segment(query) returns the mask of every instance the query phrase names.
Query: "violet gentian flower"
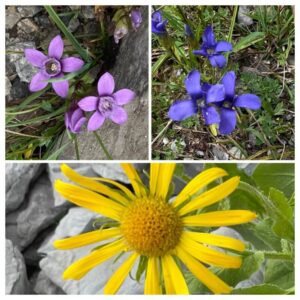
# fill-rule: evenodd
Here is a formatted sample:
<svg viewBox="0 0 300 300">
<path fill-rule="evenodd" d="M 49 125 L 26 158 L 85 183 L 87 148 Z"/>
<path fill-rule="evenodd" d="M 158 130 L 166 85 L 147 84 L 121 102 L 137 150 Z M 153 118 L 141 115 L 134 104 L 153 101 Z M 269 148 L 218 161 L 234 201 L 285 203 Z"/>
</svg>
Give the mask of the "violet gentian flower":
<svg viewBox="0 0 300 300">
<path fill-rule="evenodd" d="M 219 114 L 214 106 L 210 106 L 209 104 L 216 101 L 222 101 L 224 98 L 224 88 L 222 84 L 211 85 L 203 83 L 202 87 L 200 82 L 201 76 L 200 72 L 196 70 L 192 70 L 188 75 L 185 81 L 185 86 L 188 93 L 191 99 L 185 100 L 178 100 L 173 103 L 169 110 L 168 115 L 172 120 L 176 121 L 180 121 L 185 119 L 197 113 L 201 107 L 203 116 L 207 125 L 218 123 L 220 120 Z M 202 99 L 202 103 L 198 100 Z"/>
<path fill-rule="evenodd" d="M 157 11 L 152 14 L 152 32 L 158 35 L 166 35 L 167 33 L 166 28 L 165 28 L 168 21 L 167 20 L 163 20 L 162 15 L 160 11 Z"/>
<path fill-rule="evenodd" d="M 200 55 L 204 56 L 208 58 L 212 66 L 215 67 L 223 68 L 226 64 L 226 59 L 222 54 L 222 53 L 231 51 L 232 49 L 232 44 L 226 41 L 216 41 L 212 26 L 207 26 L 202 36 L 203 42 L 200 50 L 195 50 L 192 52 L 196 55 Z"/>
<path fill-rule="evenodd" d="M 65 114 L 65 125 L 67 129 L 71 132 L 76 134 L 80 132 L 81 130 L 81 128 L 86 121 L 86 116 L 85 118 L 83 110 L 76 105 L 73 105 Z"/>
<path fill-rule="evenodd" d="M 260 98 L 256 95 L 252 94 L 248 94 L 236 95 L 235 92 L 235 85 L 236 77 L 234 71 L 229 71 L 222 78 L 221 82 L 225 89 L 225 98 L 223 102 L 222 100 L 222 105 L 220 109 L 220 115 L 219 132 L 222 134 L 230 134 L 234 129 L 236 125 L 236 111 L 232 108 L 237 107 L 248 108 L 254 110 L 258 110 L 261 106 L 261 102 Z"/>
<path fill-rule="evenodd" d="M 94 131 L 101 127 L 107 117 L 115 123 L 119 124 L 123 124 L 127 119 L 127 112 L 120 106 L 131 102 L 135 98 L 135 94 L 132 90 L 128 89 L 122 89 L 114 93 L 115 86 L 114 77 L 109 73 L 107 72 L 99 78 L 97 89 L 98 89 L 98 96 L 88 96 L 84 98 L 78 102 L 78 106 L 84 111 L 88 112 L 95 111 L 90 118 L 88 122 L 87 131 Z"/>
<path fill-rule="evenodd" d="M 131 23 L 134 30 L 137 30 L 140 26 L 142 22 L 142 15 L 139 9 L 132 9 L 130 15 L 131 19 Z"/>
<path fill-rule="evenodd" d="M 39 72 L 33 76 L 29 86 L 29 91 L 34 92 L 39 91 L 46 87 L 48 84 L 47 80 L 55 78 L 60 78 L 64 76 L 64 72 L 68 73 L 78 71 L 85 64 L 82 60 L 76 57 L 72 57 L 62 58 L 63 53 L 64 49 L 64 44 L 62 39 L 60 35 L 58 35 L 52 39 L 49 45 L 48 52 L 47 56 L 41 52 L 35 49 L 25 49 L 25 56 L 28 62 L 30 62 L 35 67 L 39 68 Z M 62 81 L 52 82 L 52 86 L 56 94 L 64 98 L 67 97 L 68 93 L 69 85 L 67 79 Z"/>
</svg>

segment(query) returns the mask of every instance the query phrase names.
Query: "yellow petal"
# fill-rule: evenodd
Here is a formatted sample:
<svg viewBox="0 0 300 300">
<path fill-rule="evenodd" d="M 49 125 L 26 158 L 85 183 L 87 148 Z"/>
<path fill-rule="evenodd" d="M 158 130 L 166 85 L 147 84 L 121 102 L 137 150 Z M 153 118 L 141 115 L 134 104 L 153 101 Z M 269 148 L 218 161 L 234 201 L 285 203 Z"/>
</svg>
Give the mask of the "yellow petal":
<svg viewBox="0 0 300 300">
<path fill-rule="evenodd" d="M 158 177 L 160 166 L 162 164 L 158 163 L 151 163 L 150 166 L 150 174 L 149 185 L 150 193 L 153 197 L 154 196 L 156 195 L 156 191 L 157 185 Z"/>
<path fill-rule="evenodd" d="M 176 165 L 175 163 L 161 163 L 159 169 L 156 188 L 156 196 L 161 199 L 165 200 L 166 196 L 167 196 L 170 185 L 173 175 Z"/>
<path fill-rule="evenodd" d="M 90 254 L 82 258 L 71 265 L 65 270 L 63 275 L 63 279 L 70 279 L 79 280 L 84 276 L 92 269 L 98 265 L 111 258 L 125 249 L 126 247 L 123 240 L 118 240 L 90 253 Z"/>
<path fill-rule="evenodd" d="M 185 235 L 195 241 L 206 244 L 210 245 L 238 251 L 243 252 L 245 249 L 245 244 L 241 241 L 230 237 L 217 235 L 215 234 L 207 233 L 191 232 L 185 231 Z"/>
<path fill-rule="evenodd" d="M 116 200 L 121 203 L 125 205 L 128 205 L 129 201 L 123 196 L 118 192 L 96 181 L 92 178 L 87 177 L 79 174 L 65 164 L 61 164 L 61 170 L 64 175 L 72 181 L 83 187 L 100 193 Z"/>
<path fill-rule="evenodd" d="M 190 197 L 194 194 L 213 181 L 217 179 L 226 175 L 228 175 L 226 171 L 220 168 L 211 168 L 202 172 L 191 180 L 185 187 L 178 195 L 173 203 L 175 207 L 179 205 Z"/>
<path fill-rule="evenodd" d="M 167 294 L 171 294 L 188 295 L 189 291 L 182 273 L 171 255 L 166 255 L 162 257 L 162 261 L 163 275 L 165 284 L 166 292 Z"/>
<path fill-rule="evenodd" d="M 196 242 L 183 232 L 180 241 L 179 246 L 183 248 L 188 253 L 204 263 L 224 268 L 240 268 L 242 261 L 239 256 L 232 256 L 227 254 L 202 245 L 200 243 Z"/>
<path fill-rule="evenodd" d="M 146 195 L 146 191 L 145 190 L 144 185 L 140 177 L 132 164 L 126 163 L 121 163 L 121 165 L 123 169 L 131 183 L 135 193 L 137 197 L 143 196 Z"/>
<path fill-rule="evenodd" d="M 236 225 L 246 223 L 256 218 L 256 214 L 250 211 L 246 210 L 226 210 L 206 213 L 201 214 L 182 218 L 182 220 L 185 226 L 190 226 L 211 227 L 225 226 Z"/>
<path fill-rule="evenodd" d="M 158 258 L 156 257 L 149 257 L 148 260 L 146 276 L 144 290 L 144 294 L 153 295 L 161 294 L 160 279 L 160 277 L 158 269 Z"/>
<path fill-rule="evenodd" d="M 119 228 L 112 228 L 108 229 L 96 230 L 91 232 L 85 233 L 72 237 L 60 240 L 56 240 L 53 244 L 53 246 L 57 249 L 64 250 L 82 247 L 91 244 L 98 242 L 115 237 L 120 236 L 121 232 Z"/>
<path fill-rule="evenodd" d="M 111 277 L 104 287 L 104 294 L 116 294 L 119 289 L 128 275 L 134 264 L 139 255 L 138 253 L 132 253 L 134 254 L 130 255 L 127 259 L 118 269 Z"/>
<path fill-rule="evenodd" d="M 124 209 L 124 206 L 105 197 L 101 195 L 86 189 L 64 182 L 60 180 L 56 180 L 54 186 L 57 192 L 63 197 L 75 204 L 91 210 L 103 215 L 111 218 L 115 220 L 120 220 L 121 214 Z"/>
<path fill-rule="evenodd" d="M 217 202 L 223 199 L 232 193 L 237 187 L 239 185 L 240 179 L 238 176 L 236 176 L 213 188 L 205 192 L 199 196 L 193 199 L 185 205 L 179 210 L 179 215 L 184 215 L 192 211 L 208 206 Z"/>
<path fill-rule="evenodd" d="M 231 292 L 231 287 L 229 286 L 208 269 L 205 267 L 198 261 L 190 255 L 183 249 L 179 247 L 176 248 L 177 252 L 177 255 L 187 267 L 195 277 L 199 279 L 199 281 L 203 283 L 206 287 L 216 294 L 227 294 Z"/>
</svg>

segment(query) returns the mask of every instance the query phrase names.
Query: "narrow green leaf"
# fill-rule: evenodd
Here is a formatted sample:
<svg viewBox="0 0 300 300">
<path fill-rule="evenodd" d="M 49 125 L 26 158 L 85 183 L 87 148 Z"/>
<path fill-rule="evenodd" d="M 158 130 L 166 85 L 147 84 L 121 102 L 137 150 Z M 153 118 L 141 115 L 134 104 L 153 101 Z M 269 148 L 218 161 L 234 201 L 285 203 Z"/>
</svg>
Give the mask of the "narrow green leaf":
<svg viewBox="0 0 300 300">
<path fill-rule="evenodd" d="M 232 294 L 254 295 L 268 295 L 285 294 L 289 294 L 285 290 L 275 285 L 267 284 L 260 284 L 262 285 L 258 285 L 246 288 L 242 288 L 234 289 L 232 292 Z"/>
<path fill-rule="evenodd" d="M 233 52 L 237 52 L 248 47 L 265 39 L 265 33 L 263 32 L 253 32 L 251 33 L 245 37 L 241 38 L 237 44 L 233 47 Z"/>
<path fill-rule="evenodd" d="M 57 150 L 46 159 L 49 160 L 57 160 L 60 154 L 64 152 L 63 151 L 67 148 L 68 145 L 69 147 L 69 143 L 68 143 L 64 145 L 59 149 Z"/>
<path fill-rule="evenodd" d="M 165 54 L 160 55 L 159 59 L 152 65 L 152 76 L 155 76 L 157 72 L 162 65 L 169 57 L 169 53 L 165 53 Z"/>
</svg>

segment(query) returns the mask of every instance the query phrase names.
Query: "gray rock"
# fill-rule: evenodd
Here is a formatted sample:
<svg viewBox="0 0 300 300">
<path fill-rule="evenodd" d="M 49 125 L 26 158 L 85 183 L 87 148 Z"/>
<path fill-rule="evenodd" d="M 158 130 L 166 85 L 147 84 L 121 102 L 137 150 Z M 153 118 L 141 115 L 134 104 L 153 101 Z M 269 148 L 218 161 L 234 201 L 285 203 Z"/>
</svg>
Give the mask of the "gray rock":
<svg viewBox="0 0 300 300">
<path fill-rule="evenodd" d="M 41 164 L 21 163 L 23 164 L 15 163 L 6 163 L 6 173 L 5 177 L 6 181 L 6 211 L 7 213 L 12 211 L 19 207 L 23 201 L 29 185 L 31 181 L 32 181 L 39 175 L 43 168 L 43 165 Z"/>
<path fill-rule="evenodd" d="M 18 77 L 13 81 L 10 96 L 10 101 L 13 100 L 22 99 L 26 97 L 30 94 L 30 92 L 28 88 L 28 83 L 24 82 L 21 82 L 20 78 Z"/>
<path fill-rule="evenodd" d="M 32 35 L 39 30 L 39 28 L 35 22 L 32 19 L 26 18 L 18 22 L 17 27 L 18 27 L 18 31 L 21 32 L 25 33 L 27 35 Z M 32 36 L 31 40 L 35 39 L 34 38 L 34 36 Z"/>
<path fill-rule="evenodd" d="M 27 48 L 36 48 L 36 47 L 35 43 L 30 41 L 28 42 L 21 42 L 18 40 L 11 42 L 6 45 L 6 48 L 8 52 L 14 52 L 16 53 L 7 54 L 7 56 L 8 62 L 13 63 L 14 63 L 23 57 L 24 57 L 24 50 Z"/>
<path fill-rule="evenodd" d="M 60 169 L 61 164 L 57 163 L 50 163 L 52 164 L 48 164 L 48 168 L 47 168 L 52 186 L 54 185 L 55 180 L 60 179 L 66 182 L 70 182 L 62 173 Z M 92 167 L 92 164 L 83 164 L 79 163 L 77 164 L 68 164 L 69 166 L 77 172 L 84 176 L 97 177 L 97 175 L 94 171 Z M 68 202 L 62 197 L 60 195 L 55 189 L 53 189 L 53 193 L 55 201 L 55 206 L 58 206 L 66 202 Z"/>
<path fill-rule="evenodd" d="M 238 283 L 235 287 L 236 289 L 239 288 L 245 288 L 257 285 L 264 283 L 264 265 L 262 265 L 259 270 L 251 275 L 249 279 L 244 280 Z"/>
<path fill-rule="evenodd" d="M 88 19 L 94 19 L 95 17 L 94 6 L 82 6 L 81 9 L 81 11 L 84 17 Z"/>
<path fill-rule="evenodd" d="M 105 163 L 102 163 L 98 164 L 91 164 L 93 171 L 102 177 L 111 179 L 119 181 L 126 183 L 130 183 L 120 164 L 113 164 Z"/>
<path fill-rule="evenodd" d="M 5 80 L 5 96 L 7 96 L 11 93 L 10 92 L 12 85 L 8 77 L 6 75 Z"/>
<path fill-rule="evenodd" d="M 229 159 L 229 155 L 223 150 L 223 148 L 216 144 L 215 144 L 213 145 L 212 146 L 212 151 L 214 156 L 214 160 L 227 160 Z"/>
<path fill-rule="evenodd" d="M 253 24 L 253 19 L 247 15 L 250 13 L 250 9 L 249 6 L 241 6 L 243 5 L 239 6 L 238 15 L 238 22 L 239 24 L 249 26 Z"/>
<path fill-rule="evenodd" d="M 20 59 L 16 61 L 15 65 L 16 67 L 16 71 L 21 81 L 29 83 L 34 75 L 38 72 L 36 68 L 30 64 L 28 62 L 25 57 L 21 57 Z"/>
<path fill-rule="evenodd" d="M 43 271 L 40 271 L 37 276 L 34 283 L 33 290 L 36 294 L 49 295 L 58 295 L 65 294 L 61 288 L 55 285 Z"/>
<path fill-rule="evenodd" d="M 13 28 L 19 21 L 22 17 L 20 13 L 18 13 L 15 6 L 7 6 L 5 12 L 5 26 L 6 30 L 9 30 Z"/>
<path fill-rule="evenodd" d="M 37 14 L 42 11 L 43 7 L 41 6 L 29 6 L 25 5 L 27 6 L 17 6 L 17 10 L 19 13 L 23 18 L 27 17 L 32 17 L 36 15 Z"/>
<path fill-rule="evenodd" d="M 114 67 L 109 72 L 114 76 L 116 83 L 116 90 L 124 88 L 129 88 L 133 90 L 137 93 L 137 98 L 127 105 L 124 106 L 128 114 L 128 119 L 126 123 L 120 126 L 113 123 L 107 119 L 104 124 L 98 131 L 107 149 L 114 159 L 128 160 L 133 159 L 137 160 L 148 159 L 148 63 L 147 59 L 148 55 L 148 7 L 142 7 L 143 17 L 143 23 L 136 33 L 132 31 L 122 39 L 120 49 Z M 84 132 L 78 136 L 79 151 L 81 159 L 91 160 L 106 159 L 105 155 L 98 143 L 93 133 Z M 59 159 L 76 159 L 74 147 L 70 145 L 61 155 Z M 67 142 L 67 136 L 64 141 Z"/>
<path fill-rule="evenodd" d="M 240 149 L 234 146 L 235 147 L 232 147 L 228 152 L 235 158 L 230 158 L 232 159 L 236 159 L 240 160 L 241 159 L 245 159 L 245 157 L 243 153 L 242 153 Z"/>
<path fill-rule="evenodd" d="M 54 201 L 51 183 L 46 175 L 42 175 L 36 182 L 32 189 L 30 191 L 27 197 L 27 202 L 22 205 L 18 210 L 7 215 L 6 220 L 6 236 L 10 239 L 21 249 L 23 249 L 33 241 L 41 231 L 57 221 L 66 212 L 67 208 L 66 206 L 54 207 Z"/>
<path fill-rule="evenodd" d="M 10 240 L 6 239 L 5 264 L 6 262 L 5 276 L 6 274 L 5 287 L 5 294 L 29 294 L 30 288 L 27 276 L 25 263 L 22 255 L 16 246 L 15 248 L 13 244 Z"/>
<path fill-rule="evenodd" d="M 75 32 L 78 28 L 80 25 L 80 23 L 78 19 L 76 18 L 72 18 L 68 25 L 68 28 L 71 32 Z"/>
</svg>

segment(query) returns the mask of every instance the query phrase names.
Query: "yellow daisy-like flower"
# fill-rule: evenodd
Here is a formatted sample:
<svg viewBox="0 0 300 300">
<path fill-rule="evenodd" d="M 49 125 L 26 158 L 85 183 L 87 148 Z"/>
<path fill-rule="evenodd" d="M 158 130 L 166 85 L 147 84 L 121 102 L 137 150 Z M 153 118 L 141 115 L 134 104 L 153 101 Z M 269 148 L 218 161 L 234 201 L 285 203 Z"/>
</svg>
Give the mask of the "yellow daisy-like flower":
<svg viewBox="0 0 300 300">
<path fill-rule="evenodd" d="M 188 183 L 172 202 L 168 202 L 167 196 L 176 164 L 167 163 L 152 163 L 150 169 L 150 176 L 149 189 L 145 186 L 134 167 L 129 164 L 121 164 L 132 185 L 134 193 L 124 186 L 110 179 L 85 177 L 77 173 L 65 164 L 61 167 L 63 174 L 79 186 L 56 180 L 55 189 L 65 198 L 73 203 L 115 220 L 116 226 L 106 229 L 101 229 L 86 233 L 77 236 L 55 241 L 54 246 L 58 249 L 66 250 L 84 246 L 106 240 L 113 240 L 72 264 L 64 271 L 63 278 L 79 280 L 88 273 L 91 269 L 109 259 L 123 252 L 128 252 L 129 256 L 108 281 L 104 289 L 104 294 L 115 294 L 119 289 L 140 256 L 147 257 L 147 264 L 144 290 L 144 294 L 190 294 L 180 267 L 181 263 L 185 264 L 192 274 L 214 293 L 219 294 L 230 293 L 231 287 L 219 278 L 203 264 L 226 268 L 240 268 L 242 257 L 221 252 L 209 246 L 215 246 L 242 252 L 246 246 L 240 241 L 233 238 L 207 233 L 193 231 L 198 227 L 206 227 L 227 226 L 245 223 L 257 218 L 254 212 L 243 210 L 233 210 L 199 213 L 199 210 L 223 199 L 232 193 L 237 187 L 239 183 L 239 177 L 233 177 L 219 185 L 198 195 L 199 191 L 208 184 L 228 174 L 221 168 L 211 168 L 200 173 Z M 107 187 L 102 182 L 112 184 L 115 188 Z"/>
</svg>

